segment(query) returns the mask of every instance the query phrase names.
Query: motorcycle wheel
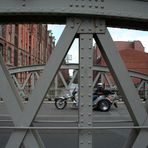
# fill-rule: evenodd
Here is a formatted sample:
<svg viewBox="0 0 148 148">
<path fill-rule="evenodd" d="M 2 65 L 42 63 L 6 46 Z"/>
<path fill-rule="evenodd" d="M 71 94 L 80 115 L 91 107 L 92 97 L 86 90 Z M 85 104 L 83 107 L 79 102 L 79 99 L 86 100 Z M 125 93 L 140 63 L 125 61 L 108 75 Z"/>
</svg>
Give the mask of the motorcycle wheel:
<svg viewBox="0 0 148 148">
<path fill-rule="evenodd" d="M 109 110 L 111 106 L 111 103 L 108 101 L 110 100 L 104 99 L 99 101 L 97 106 L 99 107 L 97 107 L 100 111 L 105 112 Z"/>
<path fill-rule="evenodd" d="M 60 110 L 65 108 L 67 104 L 67 102 L 66 101 L 62 99 L 59 99 L 55 101 L 55 105 L 57 109 L 61 109 Z"/>
</svg>

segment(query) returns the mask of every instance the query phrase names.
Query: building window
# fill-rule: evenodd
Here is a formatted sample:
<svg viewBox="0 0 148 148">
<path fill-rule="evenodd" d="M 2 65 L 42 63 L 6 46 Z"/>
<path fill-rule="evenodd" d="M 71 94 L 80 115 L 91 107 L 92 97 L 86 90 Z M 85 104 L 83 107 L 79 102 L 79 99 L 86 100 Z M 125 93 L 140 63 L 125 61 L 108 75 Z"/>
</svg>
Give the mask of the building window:
<svg viewBox="0 0 148 148">
<path fill-rule="evenodd" d="M 11 63 L 11 49 L 12 48 L 8 47 L 7 54 L 7 62 L 10 63 Z"/>
<path fill-rule="evenodd" d="M 23 63 L 23 55 L 24 54 L 20 53 L 20 65 L 24 64 Z"/>
<path fill-rule="evenodd" d="M 0 52 L 2 55 L 3 57 L 3 44 L 0 44 Z"/>
</svg>

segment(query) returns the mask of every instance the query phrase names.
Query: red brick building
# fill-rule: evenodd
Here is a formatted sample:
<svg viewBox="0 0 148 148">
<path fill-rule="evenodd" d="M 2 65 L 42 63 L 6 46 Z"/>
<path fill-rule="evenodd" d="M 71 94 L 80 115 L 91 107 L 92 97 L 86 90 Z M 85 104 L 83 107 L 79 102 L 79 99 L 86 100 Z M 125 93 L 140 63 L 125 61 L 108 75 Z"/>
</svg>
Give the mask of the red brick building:
<svg viewBox="0 0 148 148">
<path fill-rule="evenodd" d="M 9 67 L 19 66 L 23 66 L 41 64 L 45 64 L 50 56 L 55 46 L 55 39 L 52 35 L 52 32 L 47 30 L 47 24 L 10 24 L 8 25 L 0 25 L 0 52 L 2 53 L 5 64 Z M 20 81 L 21 84 L 25 81 L 27 74 L 25 73 L 21 73 L 17 75 L 17 77 Z M 66 81 L 69 81 L 69 74 L 68 70 L 62 70 L 63 76 L 66 77 Z M 60 79 L 59 80 L 59 85 L 63 85 Z"/>
<path fill-rule="evenodd" d="M 128 70 L 132 70 L 135 71 L 148 75 L 148 53 L 146 53 L 144 52 L 144 48 L 141 42 L 139 41 L 128 42 L 124 41 L 115 41 L 115 44 L 125 65 Z M 95 46 L 94 51 L 94 65 L 106 65 L 104 60 L 101 55 L 100 51 L 97 46 L 96 48 Z M 139 80 L 137 79 L 133 79 L 134 83 L 139 83 Z"/>
<path fill-rule="evenodd" d="M 50 55 L 55 45 L 54 41 L 54 37 L 51 34 L 47 29 L 47 25 L 41 24 L 14 24 L 16 25 L 13 24 L 9 25 L 0 25 L 0 49 L 4 58 L 5 63 L 9 66 L 21 66 L 37 64 L 41 64 L 46 63 L 46 62 Z"/>
</svg>

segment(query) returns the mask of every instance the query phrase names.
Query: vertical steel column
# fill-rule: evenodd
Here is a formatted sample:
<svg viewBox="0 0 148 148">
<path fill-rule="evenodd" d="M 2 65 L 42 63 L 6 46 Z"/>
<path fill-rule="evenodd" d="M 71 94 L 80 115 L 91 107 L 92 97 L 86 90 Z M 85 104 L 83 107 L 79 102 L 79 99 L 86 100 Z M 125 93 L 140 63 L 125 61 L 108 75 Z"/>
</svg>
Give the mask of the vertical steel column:
<svg viewBox="0 0 148 148">
<path fill-rule="evenodd" d="M 80 90 L 79 95 L 80 100 L 79 109 L 79 126 L 82 127 L 92 127 L 92 53 L 93 55 L 92 46 L 92 38 L 93 38 L 92 34 L 80 34 L 80 68 L 79 66 L 80 72 L 79 76 L 80 78 L 79 86 Z M 92 134 L 90 131 L 86 130 L 80 130 L 79 133 L 79 148 L 92 148 Z"/>
</svg>

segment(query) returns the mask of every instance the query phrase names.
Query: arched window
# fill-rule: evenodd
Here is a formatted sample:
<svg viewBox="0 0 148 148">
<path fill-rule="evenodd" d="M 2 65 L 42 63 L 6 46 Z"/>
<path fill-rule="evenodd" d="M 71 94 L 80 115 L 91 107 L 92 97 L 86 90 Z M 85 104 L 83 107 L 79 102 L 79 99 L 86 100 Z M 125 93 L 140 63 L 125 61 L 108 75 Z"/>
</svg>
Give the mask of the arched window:
<svg viewBox="0 0 148 148">
<path fill-rule="evenodd" d="M 23 65 L 23 53 L 21 51 L 20 56 L 20 65 Z"/>
<path fill-rule="evenodd" d="M 12 48 L 8 47 L 7 54 L 7 62 L 10 63 L 11 63 L 11 49 Z"/>
</svg>

